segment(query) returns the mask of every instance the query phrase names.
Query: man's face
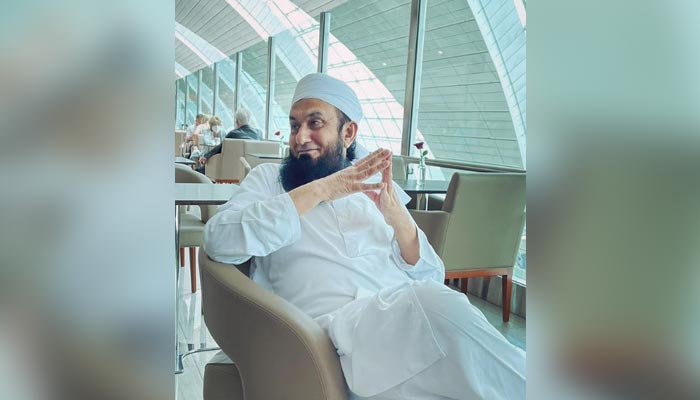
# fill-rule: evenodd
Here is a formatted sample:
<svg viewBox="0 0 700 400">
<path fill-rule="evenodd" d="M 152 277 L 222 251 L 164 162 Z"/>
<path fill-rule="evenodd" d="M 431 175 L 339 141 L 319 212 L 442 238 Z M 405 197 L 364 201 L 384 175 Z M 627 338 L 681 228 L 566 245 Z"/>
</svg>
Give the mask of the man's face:
<svg viewBox="0 0 700 400">
<path fill-rule="evenodd" d="M 316 99 L 303 99 L 294 104 L 290 112 L 290 123 L 291 133 L 289 141 L 291 155 L 297 158 L 307 157 L 315 160 L 332 152 L 339 151 L 339 145 L 342 149 L 340 153 L 344 154 L 345 150 L 344 142 L 338 132 L 339 118 L 335 107 L 323 101 Z"/>
</svg>

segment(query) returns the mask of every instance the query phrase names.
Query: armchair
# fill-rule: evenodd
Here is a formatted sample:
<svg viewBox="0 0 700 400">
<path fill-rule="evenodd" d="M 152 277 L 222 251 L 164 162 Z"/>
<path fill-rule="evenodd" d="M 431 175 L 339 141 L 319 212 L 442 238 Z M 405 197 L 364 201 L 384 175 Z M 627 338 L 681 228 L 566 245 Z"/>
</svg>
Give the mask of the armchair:
<svg viewBox="0 0 700 400">
<path fill-rule="evenodd" d="M 219 360 L 206 364 L 204 378 L 204 399 L 289 400 L 347 400 L 347 388 L 336 351 L 324 330 L 307 315 L 283 299 L 259 286 L 247 277 L 250 261 L 236 267 L 211 260 L 202 250 L 199 255 L 202 284 L 202 308 L 205 322 L 212 336 L 223 351 L 232 360 Z"/>
<path fill-rule="evenodd" d="M 455 173 L 452 177 L 442 209 L 437 211 L 422 211 L 410 210 L 411 214 L 445 264 L 446 279 L 461 278 L 461 291 L 466 292 L 467 278 L 502 275 L 503 321 L 509 322 L 512 287 L 512 275 L 521 235 L 525 220 L 525 175 L 505 173 Z"/>
</svg>

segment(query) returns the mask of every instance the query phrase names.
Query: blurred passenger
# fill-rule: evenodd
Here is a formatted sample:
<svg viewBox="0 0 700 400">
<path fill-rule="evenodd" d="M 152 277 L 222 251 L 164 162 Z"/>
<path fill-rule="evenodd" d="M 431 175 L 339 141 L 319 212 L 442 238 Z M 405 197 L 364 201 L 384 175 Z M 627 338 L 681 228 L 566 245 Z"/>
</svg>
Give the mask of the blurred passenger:
<svg viewBox="0 0 700 400">
<path fill-rule="evenodd" d="M 404 206 L 410 197 L 392 181 L 391 151 L 380 149 L 357 161 L 354 154 L 362 108 L 356 95 L 346 83 L 324 74 L 310 74 L 299 81 L 293 97 L 290 115 L 290 154 L 281 165 L 269 163 L 257 166 L 244 179 L 235 195 L 205 224 L 204 247 L 213 260 L 239 265 L 252 257 L 251 279 L 298 307 L 317 322 L 328 334 L 338 352 L 342 369 L 350 390 L 364 399 L 398 400 L 415 399 L 498 399 L 517 400 L 525 398 L 525 354 L 505 339 L 469 301 L 467 297 L 443 284 L 445 276 L 444 264 Z"/>
<path fill-rule="evenodd" d="M 260 140 L 262 136 L 261 130 L 252 127 L 249 125 L 250 119 L 250 112 L 244 108 L 239 108 L 235 113 L 235 128 L 226 135 L 226 138 L 243 139 Z M 202 166 L 205 165 L 208 159 L 217 154 L 221 153 L 222 144 L 219 144 L 200 157 L 199 161 Z"/>
<path fill-rule="evenodd" d="M 202 114 L 197 114 L 196 116 L 195 123 L 192 125 L 187 127 L 185 136 L 183 140 L 184 142 L 184 152 L 186 157 L 190 155 L 192 150 L 194 135 L 195 132 L 199 132 L 202 126 L 206 123 L 208 119 L 206 115 Z"/>
</svg>

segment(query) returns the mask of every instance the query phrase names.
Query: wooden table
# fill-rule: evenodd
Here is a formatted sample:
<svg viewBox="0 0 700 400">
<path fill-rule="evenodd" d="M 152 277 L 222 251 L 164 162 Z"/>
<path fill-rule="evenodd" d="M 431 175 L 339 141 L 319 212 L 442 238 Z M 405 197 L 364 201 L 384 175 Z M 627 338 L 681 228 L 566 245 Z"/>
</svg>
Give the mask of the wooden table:
<svg viewBox="0 0 700 400">
<path fill-rule="evenodd" d="M 420 186 L 417 181 L 412 179 L 407 180 L 394 180 L 407 194 L 416 194 L 416 209 L 422 209 L 421 204 L 424 198 L 425 200 L 424 210 L 428 208 L 427 194 L 446 194 L 449 184 L 449 180 L 428 180 Z"/>
<path fill-rule="evenodd" d="M 179 294 L 180 264 L 179 239 L 180 219 L 179 206 L 188 205 L 220 205 L 225 203 L 234 195 L 239 185 L 230 184 L 180 183 L 175 183 L 175 252 L 176 282 L 175 280 L 176 292 L 176 313 L 175 320 L 176 326 L 175 355 L 175 374 L 183 373 L 183 366 L 182 359 L 187 355 L 204 351 L 215 350 L 219 348 L 207 348 L 201 345 L 199 349 L 194 349 L 192 344 L 187 343 L 188 347 L 192 347 L 187 353 L 179 353 L 179 346 L 178 322 L 179 308 Z"/>
</svg>

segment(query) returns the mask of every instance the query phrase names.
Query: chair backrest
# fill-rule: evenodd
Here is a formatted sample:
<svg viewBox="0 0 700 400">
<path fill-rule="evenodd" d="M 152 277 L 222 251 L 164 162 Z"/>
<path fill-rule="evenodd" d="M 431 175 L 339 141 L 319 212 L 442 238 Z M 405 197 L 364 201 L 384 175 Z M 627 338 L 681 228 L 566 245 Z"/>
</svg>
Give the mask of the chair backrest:
<svg viewBox="0 0 700 400">
<path fill-rule="evenodd" d="M 175 130 L 175 137 L 174 141 L 175 151 L 175 156 L 181 156 L 182 154 L 182 148 L 181 146 L 184 140 L 185 135 L 187 131 L 181 130 Z"/>
<path fill-rule="evenodd" d="M 190 183 L 213 184 L 213 183 L 209 178 L 185 165 L 179 164 L 175 164 L 175 183 Z M 201 220 L 206 223 L 217 211 L 217 206 L 199 206 L 201 211 Z M 182 213 L 183 207 L 180 208 Z"/>
<path fill-rule="evenodd" d="M 392 158 L 392 173 L 393 179 L 398 180 L 405 180 L 407 177 L 407 165 L 404 158 L 401 156 L 394 155 Z"/>
<path fill-rule="evenodd" d="M 249 262 L 237 267 L 212 261 L 204 251 L 200 251 L 201 280 L 202 284 L 202 308 L 205 322 L 212 336 L 227 356 L 233 360 L 240 374 L 245 398 L 251 400 L 314 400 L 347 399 L 347 388 L 336 351 L 324 330 L 312 319 L 290 303 L 254 283 L 241 270 L 247 273 Z"/>
<path fill-rule="evenodd" d="M 439 250 L 447 270 L 462 270 L 514 266 L 525 218 L 525 174 L 497 173 L 458 173 L 453 173 L 442 210 L 450 213 L 443 248 Z"/>
<path fill-rule="evenodd" d="M 248 174 L 251 170 L 252 169 L 250 164 L 248 162 L 245 157 L 240 157 L 240 161 L 243 166 L 244 170 L 244 177 L 248 175 Z"/>
<path fill-rule="evenodd" d="M 244 176 L 244 170 L 240 162 L 240 157 L 245 156 L 245 143 L 249 141 L 248 139 L 231 139 L 227 138 L 222 141 L 221 167 L 219 179 L 236 180 L 242 180 Z"/>
</svg>

